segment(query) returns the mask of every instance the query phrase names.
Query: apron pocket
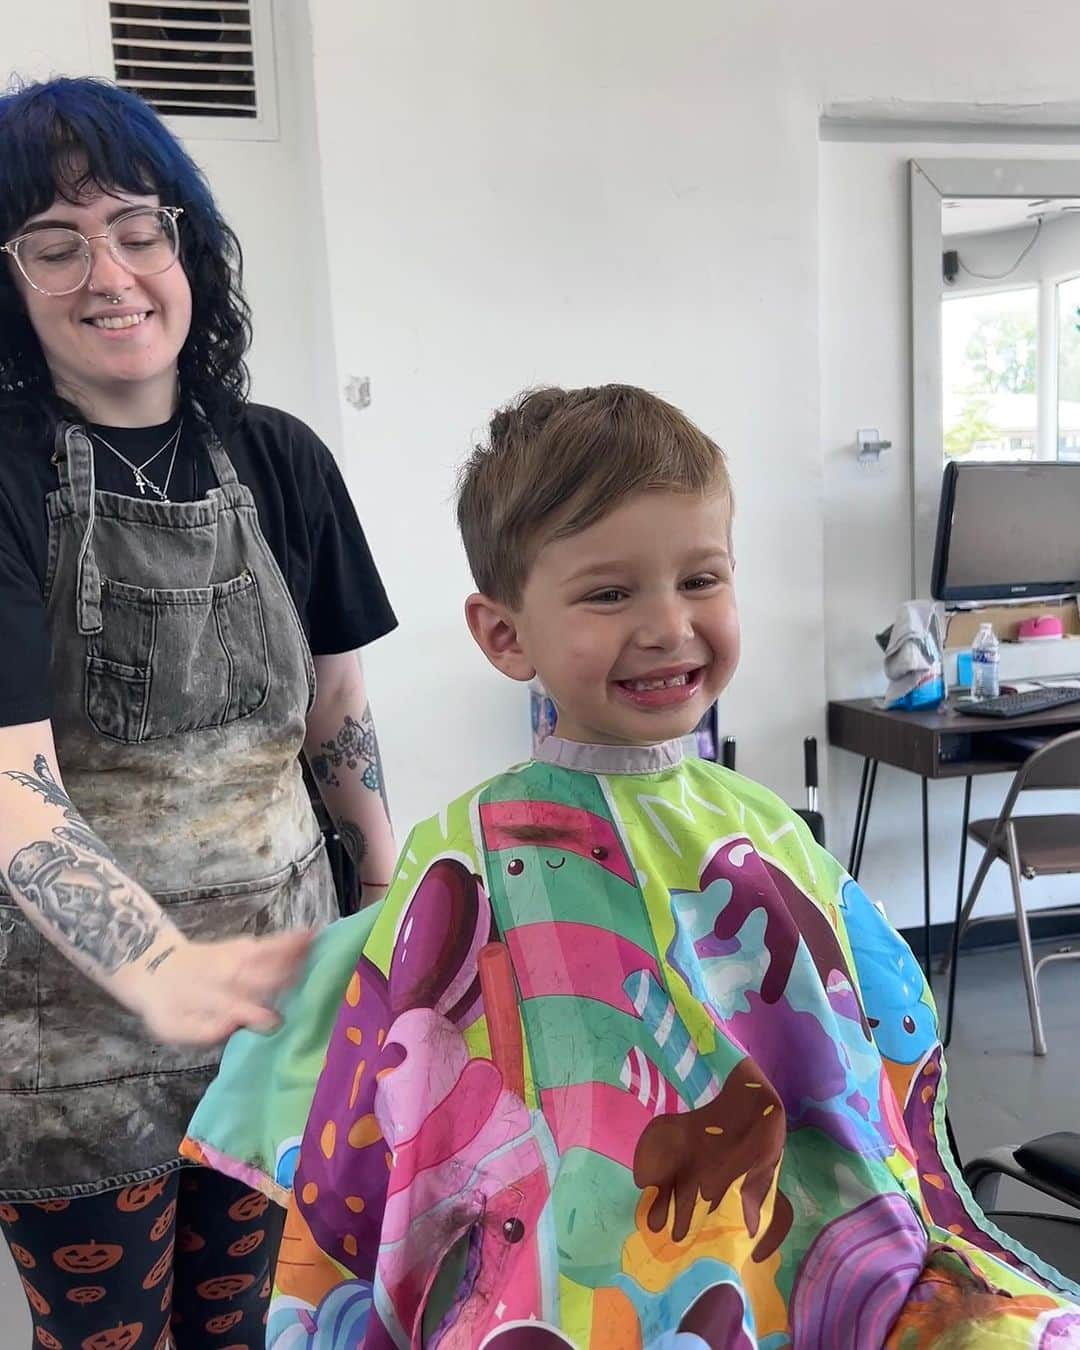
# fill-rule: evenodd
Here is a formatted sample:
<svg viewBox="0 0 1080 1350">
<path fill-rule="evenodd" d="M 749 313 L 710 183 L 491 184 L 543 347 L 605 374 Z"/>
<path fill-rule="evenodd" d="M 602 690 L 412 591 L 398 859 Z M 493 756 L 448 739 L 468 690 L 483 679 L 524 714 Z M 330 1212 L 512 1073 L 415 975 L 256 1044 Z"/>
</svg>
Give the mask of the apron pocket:
<svg viewBox="0 0 1080 1350">
<path fill-rule="evenodd" d="M 14 904 L 0 903 L 0 1091 L 31 1090 L 37 1087 L 39 1035 L 37 1003 L 40 955 L 43 939 L 22 911 Z"/>
<path fill-rule="evenodd" d="M 90 655 L 86 663 L 86 708 L 88 719 L 102 735 L 119 741 L 138 742 L 142 737 L 150 685 L 149 671 Z"/>
<path fill-rule="evenodd" d="M 107 579 L 102 584 L 102 632 L 92 637 L 87 672 L 87 704 L 90 720 L 106 737 L 127 742 L 144 742 L 225 725 L 253 714 L 265 703 L 270 683 L 267 640 L 256 576 L 249 571 L 227 581 L 193 589 L 147 589 Z"/>
</svg>

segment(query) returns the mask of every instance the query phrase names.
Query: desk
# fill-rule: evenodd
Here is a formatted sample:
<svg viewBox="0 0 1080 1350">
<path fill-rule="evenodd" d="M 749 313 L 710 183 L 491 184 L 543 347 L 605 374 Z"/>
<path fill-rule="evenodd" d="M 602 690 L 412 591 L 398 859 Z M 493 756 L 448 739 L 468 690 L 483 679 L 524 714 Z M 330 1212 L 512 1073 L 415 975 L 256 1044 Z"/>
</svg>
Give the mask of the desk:
<svg viewBox="0 0 1080 1350">
<path fill-rule="evenodd" d="M 1041 732 L 1054 736 L 1080 727 L 1080 701 L 1043 712 L 1006 720 L 965 715 L 950 708 L 942 711 L 905 712 L 883 708 L 881 700 L 865 699 L 828 703 L 828 743 L 858 755 L 864 760 L 848 868 L 854 878 L 859 875 L 879 764 L 916 774 L 921 781 L 924 910 L 923 965 L 928 979 L 931 965 L 930 940 L 931 907 L 928 785 L 930 780 L 963 778 L 965 782 L 949 986 L 947 1023 L 943 1041 L 947 1045 L 951 1035 L 957 961 L 958 921 L 963 899 L 972 778 L 983 775 L 1014 772 L 1025 757 L 1023 750 L 1006 748 L 1002 738 L 1011 734 Z"/>
</svg>

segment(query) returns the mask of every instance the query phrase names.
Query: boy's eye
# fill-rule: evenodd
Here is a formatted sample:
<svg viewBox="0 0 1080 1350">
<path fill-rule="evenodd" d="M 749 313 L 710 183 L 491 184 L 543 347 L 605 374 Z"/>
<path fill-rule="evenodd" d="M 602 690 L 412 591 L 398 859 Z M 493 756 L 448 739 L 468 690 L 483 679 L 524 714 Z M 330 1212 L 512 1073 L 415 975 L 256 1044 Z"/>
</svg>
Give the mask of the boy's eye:
<svg viewBox="0 0 1080 1350">
<path fill-rule="evenodd" d="M 691 578 L 684 582 L 684 587 L 689 590 L 694 591 L 707 589 L 717 584 L 718 578 L 714 575 L 704 575 Z"/>
<path fill-rule="evenodd" d="M 626 592 L 616 588 L 609 588 L 593 593 L 587 597 L 587 603 L 615 604 L 626 598 Z"/>
</svg>

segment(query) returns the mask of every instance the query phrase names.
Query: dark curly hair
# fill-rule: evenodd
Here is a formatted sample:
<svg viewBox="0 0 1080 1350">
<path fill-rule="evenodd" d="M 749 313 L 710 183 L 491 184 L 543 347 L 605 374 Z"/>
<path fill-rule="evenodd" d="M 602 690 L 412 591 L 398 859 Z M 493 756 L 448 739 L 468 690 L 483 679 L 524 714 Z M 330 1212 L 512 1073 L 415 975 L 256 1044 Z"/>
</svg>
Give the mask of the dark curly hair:
<svg viewBox="0 0 1080 1350">
<path fill-rule="evenodd" d="M 240 412 L 248 394 L 249 376 L 244 358 L 251 341 L 250 310 L 242 291 L 242 254 L 237 238 L 219 212 L 204 175 L 151 108 L 137 96 L 96 78 L 61 78 L 24 86 L 0 97 L 0 242 L 14 237 L 29 218 L 46 210 L 58 195 L 74 204 L 95 193 L 157 194 L 162 204 L 180 207 L 180 260 L 193 292 L 191 329 L 179 356 L 179 376 L 185 404 L 198 403 L 215 426 L 229 423 Z M 58 395 L 8 265 L 0 267 L 0 422 L 6 434 L 49 442 L 57 421 L 83 415 Z"/>
</svg>

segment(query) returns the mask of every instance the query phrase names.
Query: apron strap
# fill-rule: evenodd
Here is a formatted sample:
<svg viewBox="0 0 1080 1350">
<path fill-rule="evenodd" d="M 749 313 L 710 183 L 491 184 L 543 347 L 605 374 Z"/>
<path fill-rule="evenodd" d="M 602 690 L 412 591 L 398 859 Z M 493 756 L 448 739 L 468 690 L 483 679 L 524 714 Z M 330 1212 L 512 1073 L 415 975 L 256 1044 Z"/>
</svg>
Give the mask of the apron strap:
<svg viewBox="0 0 1080 1350">
<path fill-rule="evenodd" d="M 207 449 L 211 460 L 211 464 L 219 486 L 223 487 L 237 482 L 238 478 L 234 467 L 208 416 L 198 400 L 192 400 L 192 406 L 204 429 Z"/>
<path fill-rule="evenodd" d="M 76 620 L 79 633 L 85 635 L 98 634 L 102 628 L 101 603 L 101 579 L 93 549 L 93 533 L 95 518 L 95 472 L 93 450 L 88 436 L 81 426 L 63 422 L 57 428 L 53 460 L 57 468 L 61 489 L 70 489 L 77 518 L 86 522 L 77 558 Z"/>
<path fill-rule="evenodd" d="M 238 479 L 234 466 L 225 449 L 213 428 L 207 423 L 207 447 L 210 457 L 213 470 L 219 485 L 223 487 L 227 485 L 236 483 Z"/>
</svg>

